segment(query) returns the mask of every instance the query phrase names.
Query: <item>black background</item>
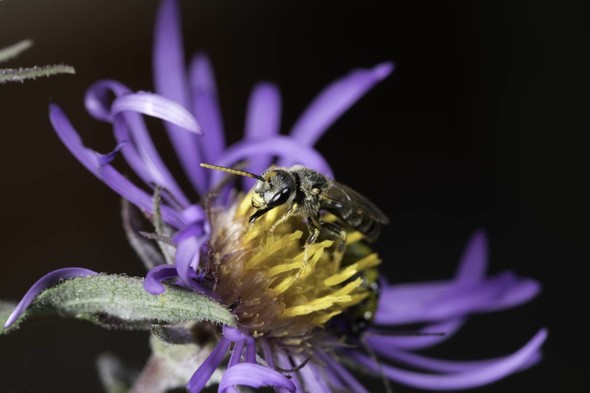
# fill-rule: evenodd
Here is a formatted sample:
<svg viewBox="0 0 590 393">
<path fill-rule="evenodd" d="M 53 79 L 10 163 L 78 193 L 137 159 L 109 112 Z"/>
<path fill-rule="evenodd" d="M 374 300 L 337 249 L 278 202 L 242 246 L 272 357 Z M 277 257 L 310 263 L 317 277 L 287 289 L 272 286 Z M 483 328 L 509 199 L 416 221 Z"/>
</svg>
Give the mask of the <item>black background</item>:
<svg viewBox="0 0 590 393">
<path fill-rule="evenodd" d="M 356 67 L 392 60 L 398 65 L 394 74 L 370 92 L 332 127 L 317 146 L 332 165 L 338 179 L 369 196 L 393 218 L 377 246 L 384 260 L 384 271 L 393 282 L 451 278 L 466 240 L 479 227 L 489 234 L 492 273 L 507 269 L 540 280 L 544 292 L 527 305 L 508 311 L 474 317 L 457 338 L 429 353 L 436 356 L 463 359 L 497 356 L 515 350 L 544 325 L 550 332 L 542 364 L 476 392 L 578 392 L 590 388 L 587 329 L 580 316 L 586 312 L 586 267 L 589 261 L 587 145 L 582 137 L 588 130 L 589 57 L 587 11 L 578 6 L 537 1 L 454 2 L 365 2 L 181 1 L 187 54 L 205 50 L 211 56 L 217 76 L 225 125 L 234 141 L 241 133 L 249 90 L 261 79 L 279 84 L 283 98 L 282 130 L 286 132 L 310 100 L 329 82 Z M 1 234 L 0 297 L 18 299 L 39 276 L 58 267 L 81 266 L 104 272 L 144 275 L 143 267 L 126 244 L 119 217 L 119 198 L 90 174 L 62 146 L 48 122 L 47 105 L 51 98 L 65 109 L 88 145 L 106 152 L 113 146 L 108 127 L 91 119 L 84 111 L 82 97 L 89 84 L 100 78 L 114 78 L 137 90 L 152 90 L 151 67 L 152 26 L 158 3 L 150 1 L 5 0 L 0 5 L 0 48 L 26 38 L 35 39 L 35 48 L 4 66 L 19 66 L 63 62 L 74 65 L 78 74 L 0 86 L 1 151 Z M 93 359 L 103 350 L 114 351 L 132 366 L 140 367 L 148 354 L 147 334 L 106 331 L 82 322 L 62 320 L 46 325 L 26 327 L 12 336 L 0 338 L 0 392 L 100 392 Z M 415 391 L 395 384 L 395 393 Z M 163 134 L 154 136 L 165 145 Z"/>
</svg>

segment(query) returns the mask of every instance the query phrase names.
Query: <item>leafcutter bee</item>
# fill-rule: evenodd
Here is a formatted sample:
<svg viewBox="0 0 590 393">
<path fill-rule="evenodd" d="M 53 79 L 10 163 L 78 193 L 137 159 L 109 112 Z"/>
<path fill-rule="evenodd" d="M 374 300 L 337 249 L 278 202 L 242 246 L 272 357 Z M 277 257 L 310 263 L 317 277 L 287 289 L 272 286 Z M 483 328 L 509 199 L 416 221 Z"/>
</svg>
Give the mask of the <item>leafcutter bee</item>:
<svg viewBox="0 0 590 393">
<path fill-rule="evenodd" d="M 252 201 L 252 205 L 256 210 L 248 220 L 252 223 L 269 211 L 281 205 L 289 206 L 287 212 L 275 222 L 271 228 L 271 232 L 275 228 L 293 216 L 302 216 L 306 219 L 309 230 L 309 236 L 306 243 L 308 246 L 314 243 L 319 235 L 322 227 L 339 236 L 341 241 L 339 247 L 343 249 L 346 239 L 346 230 L 336 222 L 323 221 L 320 216 L 322 211 L 328 212 L 335 216 L 339 221 L 349 227 L 362 233 L 369 242 L 375 241 L 379 234 L 381 224 L 388 224 L 389 220 L 384 213 L 365 197 L 350 188 L 311 169 L 300 165 L 296 165 L 288 168 L 282 167 L 272 167 L 266 170 L 262 175 L 258 175 L 238 169 L 224 167 L 216 165 L 201 163 L 202 167 L 224 171 L 231 174 L 249 177 L 257 180 Z"/>
</svg>

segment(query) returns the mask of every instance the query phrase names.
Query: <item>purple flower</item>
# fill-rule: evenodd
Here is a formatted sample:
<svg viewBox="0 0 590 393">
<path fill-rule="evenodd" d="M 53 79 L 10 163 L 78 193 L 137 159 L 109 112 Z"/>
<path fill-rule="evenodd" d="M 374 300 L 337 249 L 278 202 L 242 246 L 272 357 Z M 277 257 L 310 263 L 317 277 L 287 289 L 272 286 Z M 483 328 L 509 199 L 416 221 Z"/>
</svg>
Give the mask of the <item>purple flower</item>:
<svg viewBox="0 0 590 393">
<path fill-rule="evenodd" d="M 279 135 L 281 104 L 278 88 L 269 82 L 255 86 L 249 102 L 244 138 L 231 146 L 226 145 L 212 68 L 205 55 L 195 55 L 186 70 L 176 1 L 164 0 L 157 17 L 154 56 L 156 94 L 132 91 L 117 81 L 97 81 L 88 91 L 84 102 L 91 115 L 112 125 L 117 145 L 111 153 L 100 154 L 85 147 L 63 111 L 55 104 L 50 105 L 50 119 L 59 137 L 76 158 L 104 183 L 151 217 L 163 255 L 148 272 L 143 286 L 154 295 L 164 292 L 163 282 L 173 280 L 177 285 L 207 294 L 231 308 L 238 321 L 238 327 L 223 327 L 209 356 L 195 367 L 186 387 L 196 393 L 206 386 L 217 369 L 225 369 L 219 384 L 220 392 L 235 391 L 236 385 L 255 387 L 270 386 L 281 392 L 366 391 L 351 370 L 369 373 L 395 382 L 430 390 L 458 390 L 484 385 L 534 365 L 540 358 L 540 348 L 548 333 L 543 328 L 520 349 L 504 357 L 470 362 L 435 359 L 415 353 L 447 340 L 457 332 L 471 314 L 496 311 L 524 304 L 539 292 L 539 284 L 531 279 L 518 277 L 509 272 L 486 276 L 487 246 L 485 235 L 478 231 L 469 242 L 454 279 L 447 281 L 390 285 L 376 276 L 380 260 L 357 233 L 350 231 L 343 257 L 336 253 L 333 240 L 321 238 L 303 253 L 300 241 L 306 228 L 296 219 L 290 219 L 270 238 L 267 232 L 277 218 L 275 211 L 269 213 L 247 232 L 251 195 L 227 193 L 216 189 L 226 175 L 200 167 L 201 161 L 229 167 L 244 162 L 246 170 L 259 174 L 272 164 L 288 166 L 298 163 L 332 177 L 329 165 L 312 146 L 340 115 L 393 70 L 391 62 L 356 70 L 330 84 L 315 98 L 286 135 Z M 162 160 L 149 135 L 142 114 L 165 120 L 166 130 L 186 174 L 201 200 L 195 202 L 186 195 Z M 55 273 L 49 282 L 44 276 L 28 294 L 6 325 L 14 321 L 40 290 L 55 282 Z M 136 185 L 120 173 L 111 162 L 120 153 L 144 185 Z M 401 335 L 394 330 L 420 325 L 415 335 Z M 205 209 L 213 190 L 220 198 Z M 253 179 L 244 178 L 243 190 L 250 189 Z M 67 269 L 69 276 L 90 271 Z M 161 201 L 154 207 L 154 192 Z"/>
</svg>

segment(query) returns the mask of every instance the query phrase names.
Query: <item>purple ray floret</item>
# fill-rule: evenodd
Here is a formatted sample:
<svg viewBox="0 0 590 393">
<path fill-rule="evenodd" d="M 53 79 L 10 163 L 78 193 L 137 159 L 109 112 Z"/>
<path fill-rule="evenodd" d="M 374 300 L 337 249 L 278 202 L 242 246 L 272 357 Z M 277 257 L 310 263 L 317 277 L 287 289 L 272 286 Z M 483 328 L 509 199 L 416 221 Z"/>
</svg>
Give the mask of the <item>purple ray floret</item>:
<svg viewBox="0 0 590 393">
<path fill-rule="evenodd" d="M 40 278 L 26 293 L 15 309 L 4 324 L 4 328 L 6 328 L 13 324 L 26 310 L 36 297 L 40 293 L 44 290 L 59 283 L 60 281 L 71 278 L 78 277 L 83 277 L 96 274 L 98 274 L 92 270 L 76 267 L 70 268 L 62 268 L 51 272 Z"/>
</svg>

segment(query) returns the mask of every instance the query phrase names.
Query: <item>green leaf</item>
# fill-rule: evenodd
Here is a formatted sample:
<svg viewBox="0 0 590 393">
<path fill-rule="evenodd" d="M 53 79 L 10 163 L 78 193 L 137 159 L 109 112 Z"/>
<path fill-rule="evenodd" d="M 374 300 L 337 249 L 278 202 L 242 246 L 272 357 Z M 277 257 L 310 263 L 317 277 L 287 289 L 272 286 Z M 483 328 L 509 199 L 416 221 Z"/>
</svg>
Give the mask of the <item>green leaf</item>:
<svg viewBox="0 0 590 393">
<path fill-rule="evenodd" d="M 19 42 L 8 47 L 2 48 L 0 50 L 0 62 L 3 62 L 9 60 L 18 56 L 23 52 L 30 48 L 33 44 L 33 40 L 23 40 Z"/>
<path fill-rule="evenodd" d="M 3 326 L 8 318 L 12 312 L 16 307 L 16 303 L 9 302 L 0 300 L 0 326 Z M 1 332 L 0 330 L 0 334 L 2 334 Z"/>
<path fill-rule="evenodd" d="M 75 74 L 75 69 L 71 66 L 63 64 L 52 64 L 54 65 L 49 65 L 15 68 L 17 69 L 9 68 L 0 68 L 0 83 L 17 82 L 23 82 L 29 79 L 36 79 L 42 77 L 47 77 L 59 74 Z"/>
<path fill-rule="evenodd" d="M 58 315 L 86 320 L 107 328 L 135 330 L 148 330 L 154 325 L 166 325 L 189 321 L 208 321 L 233 326 L 237 323 L 232 313 L 224 306 L 207 297 L 183 288 L 165 284 L 166 292 L 160 295 L 151 295 L 143 289 L 143 279 L 117 275 L 95 275 L 70 279 L 44 291 L 39 295 L 24 314 L 9 328 L 0 330 L 0 335 L 12 332 L 23 319 L 40 315 Z"/>
</svg>

